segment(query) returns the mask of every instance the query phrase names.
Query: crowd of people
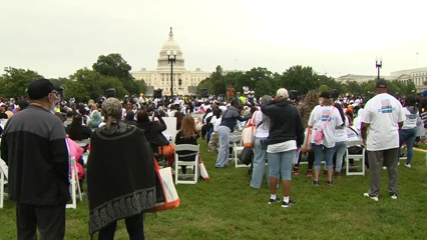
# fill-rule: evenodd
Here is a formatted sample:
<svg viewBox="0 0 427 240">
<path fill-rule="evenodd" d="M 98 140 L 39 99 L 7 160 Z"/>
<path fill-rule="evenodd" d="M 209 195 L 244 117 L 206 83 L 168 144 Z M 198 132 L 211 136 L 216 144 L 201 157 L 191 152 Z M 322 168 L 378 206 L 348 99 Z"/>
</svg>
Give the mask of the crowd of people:
<svg viewBox="0 0 427 240">
<path fill-rule="evenodd" d="M 65 205 L 70 198 L 69 187 L 69 156 L 66 138 L 77 141 L 90 139 L 90 152 L 87 164 L 87 190 L 89 205 L 89 228 L 91 234 L 98 232 L 98 239 L 113 239 L 118 220 L 124 218 L 130 239 L 144 239 L 143 219 L 146 212 L 151 212 L 159 199 L 154 168 L 154 157 L 164 157 L 170 167 L 174 161 L 174 144 L 198 144 L 199 137 L 207 141 L 208 151 L 217 154 L 215 167 L 219 169 L 228 167 L 230 148 L 230 136 L 233 132 L 242 130 L 248 120 L 255 124 L 251 178 L 249 186 L 256 189 L 261 188 L 265 174 L 270 191 L 269 204 L 280 202 L 284 209 L 296 203 L 290 197 L 292 175 L 300 175 L 300 164 L 305 154 L 308 163 L 307 175 L 313 178 L 313 186 L 319 186 L 322 173 L 326 175 L 326 184 L 334 185 L 334 178 L 340 178 L 348 141 L 360 140 L 360 148 L 366 148 L 371 181 L 370 189 L 364 196 L 379 201 L 381 168 L 386 167 L 389 175 L 388 193 L 393 200 L 398 198 L 397 171 L 401 147 L 406 143 L 407 153 L 406 167 L 411 167 L 414 143 L 424 136 L 424 127 L 427 123 L 427 100 L 422 101 L 414 96 L 406 96 L 402 102 L 387 93 L 387 83 L 381 79 L 376 82 L 376 95 L 369 100 L 357 97 L 342 96 L 326 91 L 319 94 L 313 90 L 302 96 L 290 96 L 290 92 L 284 88 L 278 89 L 275 95 L 256 96 L 254 91 L 238 92 L 230 85 L 227 90 L 225 100 L 213 96 L 202 98 L 177 96 L 173 98 L 162 97 L 151 99 L 143 95 L 127 97 L 122 102 L 114 97 L 101 97 L 96 101 L 77 103 L 73 97 L 67 102 L 59 98 L 58 90 L 49 80 L 42 79 L 32 82 L 28 88 L 28 98 L 3 100 L 0 104 L 0 118 L 8 119 L 6 126 L 0 126 L 2 132 L 1 157 L 9 167 L 9 198 L 17 203 L 17 239 L 33 238 L 38 227 L 42 239 L 63 239 L 65 232 Z M 176 117 L 176 134 L 174 143 L 163 134 L 167 127 L 164 120 L 165 116 Z M 193 160 L 195 152 L 180 152 L 180 160 Z M 281 182 L 283 198 L 278 197 L 277 190 Z M 301 148 L 306 138 L 310 144 L 306 149 Z M 324 159 L 326 168 L 322 171 L 321 164 Z M 79 164 L 84 165 L 83 159 L 78 159 Z M 421 94 L 427 98 L 427 90 Z M 268 162 L 267 173 L 264 165 Z M 184 174 L 188 169 L 182 168 Z"/>
</svg>

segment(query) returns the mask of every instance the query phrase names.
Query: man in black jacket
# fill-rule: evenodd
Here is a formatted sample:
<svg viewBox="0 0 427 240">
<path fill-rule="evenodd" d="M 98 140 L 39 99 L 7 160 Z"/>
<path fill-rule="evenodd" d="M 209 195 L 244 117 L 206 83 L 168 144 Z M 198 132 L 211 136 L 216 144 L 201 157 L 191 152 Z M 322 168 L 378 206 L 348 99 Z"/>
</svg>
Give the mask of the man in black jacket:
<svg viewBox="0 0 427 240">
<path fill-rule="evenodd" d="M 38 228 L 41 239 L 63 239 L 65 234 L 65 204 L 70 199 L 69 188 L 69 163 L 65 129 L 60 119 L 50 112 L 58 101 L 56 89 L 48 79 L 39 79 L 30 84 L 27 91 L 30 99 L 30 105 L 24 110 L 12 116 L 6 124 L 1 143 L 1 157 L 9 167 L 9 195 L 10 199 L 17 202 L 16 207 L 17 239 L 36 239 L 36 229 Z"/>
</svg>

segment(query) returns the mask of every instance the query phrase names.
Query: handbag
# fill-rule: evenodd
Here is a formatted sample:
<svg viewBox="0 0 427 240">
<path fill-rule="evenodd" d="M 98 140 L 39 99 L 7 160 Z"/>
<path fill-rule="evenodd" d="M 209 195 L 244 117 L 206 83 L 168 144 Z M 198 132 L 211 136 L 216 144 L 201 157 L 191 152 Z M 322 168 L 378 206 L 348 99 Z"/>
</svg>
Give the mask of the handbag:
<svg viewBox="0 0 427 240">
<path fill-rule="evenodd" d="M 321 145 L 325 137 L 324 132 L 323 132 L 330 120 L 332 114 L 335 109 L 335 107 L 332 107 L 332 110 L 330 114 L 323 127 L 324 128 L 320 130 L 316 129 L 314 135 L 314 140 L 316 145 Z"/>
<path fill-rule="evenodd" d="M 176 208 L 180 205 L 180 200 L 176 190 L 172 175 L 172 169 L 169 167 L 159 169 L 159 167 L 155 160 L 154 162 L 157 179 L 156 184 L 159 184 L 159 187 L 156 187 L 156 191 L 160 188 L 161 193 L 156 195 L 156 203 L 155 210 L 157 211 L 168 210 Z M 160 198 L 160 203 L 159 201 Z"/>
<path fill-rule="evenodd" d="M 248 165 L 252 162 L 252 158 L 254 154 L 252 148 L 244 147 L 240 154 L 238 155 L 238 159 L 243 163 L 247 165 Z"/>
<path fill-rule="evenodd" d="M 242 140 L 243 146 L 249 148 L 253 148 L 254 144 L 255 132 L 257 126 L 255 125 L 255 121 L 257 112 L 255 112 L 254 116 L 249 120 L 245 127 L 242 131 Z"/>
<path fill-rule="evenodd" d="M 311 152 L 313 151 L 312 147 L 310 143 L 310 141 L 312 137 L 313 130 L 312 127 L 309 126 L 305 131 L 305 139 L 303 145 L 301 147 L 301 152 Z"/>
</svg>

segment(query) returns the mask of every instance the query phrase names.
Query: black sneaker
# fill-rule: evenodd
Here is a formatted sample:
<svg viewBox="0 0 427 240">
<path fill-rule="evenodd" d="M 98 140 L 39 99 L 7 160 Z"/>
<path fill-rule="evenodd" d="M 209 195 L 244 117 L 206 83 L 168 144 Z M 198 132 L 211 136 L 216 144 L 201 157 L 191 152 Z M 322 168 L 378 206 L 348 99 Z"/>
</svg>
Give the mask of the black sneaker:
<svg viewBox="0 0 427 240">
<path fill-rule="evenodd" d="M 332 186 L 333 185 L 333 181 L 327 181 L 327 184 Z"/>
<path fill-rule="evenodd" d="M 279 199 L 276 195 L 276 199 L 271 199 L 270 197 L 269 202 L 268 204 L 272 204 L 280 202 L 280 197 Z"/>
<path fill-rule="evenodd" d="M 291 200 L 290 199 L 288 203 L 284 201 L 282 203 L 281 207 L 283 208 L 287 208 L 296 203 Z"/>
<path fill-rule="evenodd" d="M 313 182 L 312 182 L 314 186 L 319 186 L 319 181 L 313 180 Z"/>
</svg>

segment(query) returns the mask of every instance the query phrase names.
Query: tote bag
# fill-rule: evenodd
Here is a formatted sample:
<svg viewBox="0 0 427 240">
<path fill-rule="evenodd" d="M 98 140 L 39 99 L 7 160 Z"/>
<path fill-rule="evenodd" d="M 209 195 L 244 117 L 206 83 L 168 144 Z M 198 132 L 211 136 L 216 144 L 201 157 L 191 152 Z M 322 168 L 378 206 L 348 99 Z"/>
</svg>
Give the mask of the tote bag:
<svg viewBox="0 0 427 240">
<path fill-rule="evenodd" d="M 201 161 L 200 160 L 198 167 L 199 167 L 199 171 L 200 177 L 201 177 L 205 180 L 209 180 L 210 178 L 206 168 L 203 162 Z"/>
<path fill-rule="evenodd" d="M 255 112 L 254 116 L 249 120 L 245 127 L 242 131 L 242 142 L 244 147 L 247 148 L 253 148 L 254 144 L 255 133 L 256 127 L 255 123 L 256 115 L 257 113 Z"/>
<path fill-rule="evenodd" d="M 160 169 L 156 169 L 157 176 L 159 177 L 161 188 L 163 192 L 164 198 L 164 202 L 156 204 L 155 210 L 158 211 L 164 210 L 168 210 L 176 208 L 180 205 L 180 200 L 177 193 L 174 182 L 173 183 L 172 171 L 170 167 Z"/>
<path fill-rule="evenodd" d="M 301 147 L 301 152 L 312 152 L 313 150 L 311 146 L 310 139 L 311 141 L 312 133 L 312 127 L 307 127 L 305 131 L 305 138 L 302 146 Z"/>
</svg>

